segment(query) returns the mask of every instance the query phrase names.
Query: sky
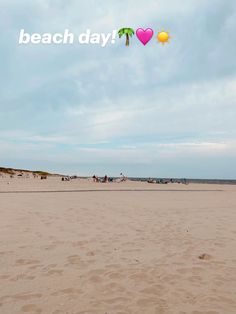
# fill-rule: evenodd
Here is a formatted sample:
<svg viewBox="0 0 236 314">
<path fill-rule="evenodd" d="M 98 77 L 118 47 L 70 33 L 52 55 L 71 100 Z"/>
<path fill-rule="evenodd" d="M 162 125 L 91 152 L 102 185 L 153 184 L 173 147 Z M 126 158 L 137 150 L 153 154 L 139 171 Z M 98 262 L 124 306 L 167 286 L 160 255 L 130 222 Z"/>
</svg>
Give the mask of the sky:
<svg viewBox="0 0 236 314">
<path fill-rule="evenodd" d="M 65 174 L 118 176 L 122 172 L 128 176 L 147 177 L 171 177 L 236 179 L 236 43 L 235 39 L 236 25 L 236 0 L 150 0 L 146 1 L 70 0 L 0 0 L 0 166 L 42 170 Z M 63 32 L 66 28 L 77 35 L 89 29 L 97 33 L 108 33 L 123 27 L 142 28 L 153 27 L 155 36 L 149 44 L 144 46 L 133 36 L 129 47 L 125 47 L 125 39 L 117 39 L 114 45 L 110 44 L 103 48 L 97 45 L 18 45 L 20 28 L 31 33 Z M 171 38 L 169 44 L 161 45 L 156 39 L 156 34 L 161 30 L 169 31 Z"/>
</svg>

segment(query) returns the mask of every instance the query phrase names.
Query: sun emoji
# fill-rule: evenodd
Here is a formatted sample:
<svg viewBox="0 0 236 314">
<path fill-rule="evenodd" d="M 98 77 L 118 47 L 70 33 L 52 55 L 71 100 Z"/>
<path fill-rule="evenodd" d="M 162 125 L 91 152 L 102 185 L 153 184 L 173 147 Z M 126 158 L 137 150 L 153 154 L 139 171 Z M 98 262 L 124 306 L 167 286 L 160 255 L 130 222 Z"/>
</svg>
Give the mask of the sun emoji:
<svg viewBox="0 0 236 314">
<path fill-rule="evenodd" d="M 166 43 L 168 43 L 170 38 L 171 38 L 168 32 L 164 31 L 160 31 L 162 32 L 158 32 L 157 38 L 159 42 L 163 44 L 164 45 Z"/>
</svg>

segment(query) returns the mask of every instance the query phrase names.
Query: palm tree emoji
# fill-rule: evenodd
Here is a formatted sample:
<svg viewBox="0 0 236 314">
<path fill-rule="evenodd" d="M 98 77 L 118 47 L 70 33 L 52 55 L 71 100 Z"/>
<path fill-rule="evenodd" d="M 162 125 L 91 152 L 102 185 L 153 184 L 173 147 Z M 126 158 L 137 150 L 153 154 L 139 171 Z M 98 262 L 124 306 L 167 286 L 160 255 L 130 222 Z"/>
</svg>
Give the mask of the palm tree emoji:
<svg viewBox="0 0 236 314">
<path fill-rule="evenodd" d="M 126 37 L 126 45 L 128 48 L 130 41 L 130 37 L 132 37 L 135 33 L 133 29 L 131 28 L 123 28 L 118 31 L 119 37 L 120 39 L 124 34 Z"/>
</svg>

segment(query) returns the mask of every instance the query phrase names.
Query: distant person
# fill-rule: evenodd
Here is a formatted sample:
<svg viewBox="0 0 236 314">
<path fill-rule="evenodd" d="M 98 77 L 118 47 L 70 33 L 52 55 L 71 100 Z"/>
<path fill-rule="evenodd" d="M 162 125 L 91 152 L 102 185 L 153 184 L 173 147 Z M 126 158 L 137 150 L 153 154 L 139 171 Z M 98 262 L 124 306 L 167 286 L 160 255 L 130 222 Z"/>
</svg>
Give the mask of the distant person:
<svg viewBox="0 0 236 314">
<path fill-rule="evenodd" d="M 127 177 L 124 177 L 126 176 L 122 173 L 120 173 L 121 178 L 120 182 L 123 182 L 127 180 Z"/>
<path fill-rule="evenodd" d="M 94 182 L 99 182 L 99 178 L 95 175 L 92 177 Z"/>
<path fill-rule="evenodd" d="M 108 181 L 108 177 L 109 176 L 105 175 L 103 181 L 105 183 L 109 182 Z"/>
</svg>

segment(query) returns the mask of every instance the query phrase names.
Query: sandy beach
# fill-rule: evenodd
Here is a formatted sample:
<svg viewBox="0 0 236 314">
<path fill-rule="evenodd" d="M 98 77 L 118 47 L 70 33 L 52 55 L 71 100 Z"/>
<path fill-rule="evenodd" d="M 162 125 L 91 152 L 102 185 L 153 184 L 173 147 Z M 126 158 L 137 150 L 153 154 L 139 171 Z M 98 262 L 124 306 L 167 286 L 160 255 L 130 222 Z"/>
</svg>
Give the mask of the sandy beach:
<svg viewBox="0 0 236 314">
<path fill-rule="evenodd" d="M 17 178 L 0 178 L 0 314 L 30 313 L 35 314 L 134 314 L 236 314 L 236 186 L 222 185 L 191 184 L 187 185 L 177 184 L 160 185 L 136 182 L 110 183 L 106 184 L 96 183 L 86 180 L 75 180 L 68 182 L 61 182 L 60 178 L 50 178 L 46 180 Z"/>
</svg>

